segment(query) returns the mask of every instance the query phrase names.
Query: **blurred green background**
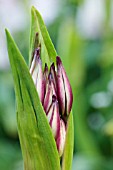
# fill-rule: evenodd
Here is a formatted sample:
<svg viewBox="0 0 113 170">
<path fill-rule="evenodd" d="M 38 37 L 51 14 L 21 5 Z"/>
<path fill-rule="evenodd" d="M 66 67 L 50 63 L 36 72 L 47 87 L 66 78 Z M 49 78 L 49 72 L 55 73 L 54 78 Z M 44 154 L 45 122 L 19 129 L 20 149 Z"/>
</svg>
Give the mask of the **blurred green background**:
<svg viewBox="0 0 113 170">
<path fill-rule="evenodd" d="M 15 106 L 15 96 L 12 76 L 7 53 L 4 27 L 8 27 L 13 36 L 27 63 L 28 62 L 30 18 L 30 7 L 33 5 L 41 12 L 53 42 L 56 48 L 58 53 L 61 57 L 73 89 L 74 99 L 73 107 L 74 123 L 75 128 L 74 135 L 75 140 L 74 145 L 74 157 L 72 170 L 113 170 L 113 0 L 64 0 L 63 2 L 59 0 L 54 1 L 50 0 L 49 1 L 39 0 L 8 0 L 10 1 L 0 0 L 0 170 L 23 170 L 23 164 L 17 129 Z"/>
</svg>

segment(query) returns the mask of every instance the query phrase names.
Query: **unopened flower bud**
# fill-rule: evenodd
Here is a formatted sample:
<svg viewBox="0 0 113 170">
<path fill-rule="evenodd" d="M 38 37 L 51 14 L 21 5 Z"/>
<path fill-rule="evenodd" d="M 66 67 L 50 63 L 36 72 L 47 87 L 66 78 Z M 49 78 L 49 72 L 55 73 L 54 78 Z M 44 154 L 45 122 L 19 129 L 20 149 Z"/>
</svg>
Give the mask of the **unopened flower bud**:
<svg viewBox="0 0 113 170">
<path fill-rule="evenodd" d="M 55 95 L 52 96 L 52 101 L 49 111 L 47 113 L 47 118 L 49 122 L 52 129 L 53 135 L 55 139 L 57 138 L 60 128 L 60 118 L 59 109 L 58 102 Z"/>
<path fill-rule="evenodd" d="M 67 76 L 61 61 L 60 57 L 57 56 L 56 61 L 57 59 L 57 93 L 60 105 L 60 108 L 63 115 L 68 115 L 70 113 L 72 106 L 73 99 L 72 90 Z"/>
<path fill-rule="evenodd" d="M 55 95 L 56 97 L 56 93 L 53 80 L 52 74 L 50 73 L 48 77 L 48 81 L 46 85 L 46 91 L 43 105 L 44 107 L 45 112 L 47 113 L 50 106 L 52 102 L 52 96 Z"/>
<path fill-rule="evenodd" d="M 53 135 L 55 139 L 57 148 L 60 156 L 62 156 L 64 150 L 66 134 L 66 125 L 69 113 L 70 113 L 72 105 L 73 97 L 71 87 L 65 71 L 61 61 L 60 57 L 57 57 L 56 60 L 57 67 L 57 71 L 55 70 L 55 66 L 53 62 L 51 66 L 49 71 L 47 64 L 45 64 L 44 73 L 42 70 L 42 65 L 40 57 L 40 48 L 37 48 L 34 53 L 33 59 L 31 65 L 30 72 L 32 76 L 33 80 L 39 95 L 41 101 L 45 112 L 49 123 L 51 127 Z"/>
<path fill-rule="evenodd" d="M 59 155 L 62 156 L 64 149 L 65 144 L 66 132 L 66 128 L 63 120 L 61 118 L 60 123 L 60 129 L 58 134 L 56 144 L 57 142 L 57 146 L 59 153 Z"/>
<path fill-rule="evenodd" d="M 41 101 L 42 102 L 43 102 L 44 96 L 44 81 L 43 76 L 42 65 L 40 57 L 40 48 L 37 48 L 34 53 L 34 55 L 33 60 L 31 64 L 30 71 L 31 74 L 35 85 L 40 99 Z"/>
</svg>

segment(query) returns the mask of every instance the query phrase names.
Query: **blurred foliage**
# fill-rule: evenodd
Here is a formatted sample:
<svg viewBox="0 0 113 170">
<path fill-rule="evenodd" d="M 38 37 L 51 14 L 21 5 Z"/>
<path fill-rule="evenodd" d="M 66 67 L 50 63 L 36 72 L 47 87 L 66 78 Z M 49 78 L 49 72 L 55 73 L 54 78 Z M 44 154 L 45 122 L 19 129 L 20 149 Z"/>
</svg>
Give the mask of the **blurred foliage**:
<svg viewBox="0 0 113 170">
<path fill-rule="evenodd" d="M 104 28 L 99 36 L 95 38 L 85 38 L 81 35 L 79 30 L 77 28 L 75 20 L 76 20 L 76 14 L 78 9 L 86 0 L 65 0 L 62 5 L 62 9 L 59 13 L 58 17 L 54 19 L 52 23 L 48 25 L 48 28 L 50 35 L 57 50 L 62 59 L 71 83 L 72 85 L 74 97 L 73 110 L 75 130 L 75 143 L 73 165 L 73 170 L 113 170 L 113 31 L 110 26 L 110 15 L 111 5 L 109 0 L 104 1 L 106 2 L 104 25 Z M 12 76 L 10 70 L 0 71 L 0 169 L 6 170 L 22 170 L 22 158 L 19 143 L 16 124 L 15 104 L 13 84 Z M 22 32 L 15 32 L 14 36 L 17 43 L 22 53 L 25 57 L 26 61 L 28 61 L 28 34 L 28 28 Z"/>
</svg>

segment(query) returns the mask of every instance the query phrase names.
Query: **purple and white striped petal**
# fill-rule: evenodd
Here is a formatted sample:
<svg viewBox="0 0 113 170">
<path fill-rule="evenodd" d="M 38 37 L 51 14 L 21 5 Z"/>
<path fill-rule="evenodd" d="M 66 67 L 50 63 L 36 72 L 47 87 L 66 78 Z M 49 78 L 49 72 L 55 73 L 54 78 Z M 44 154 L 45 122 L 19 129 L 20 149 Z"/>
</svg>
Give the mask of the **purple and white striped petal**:
<svg viewBox="0 0 113 170">
<path fill-rule="evenodd" d="M 60 123 L 60 130 L 58 135 L 57 138 L 56 142 L 58 151 L 59 153 L 60 158 L 61 157 L 63 153 L 65 144 L 66 136 L 66 128 L 63 120 L 61 118 Z"/>
<path fill-rule="evenodd" d="M 60 110 L 63 115 L 65 112 L 65 93 L 64 84 L 62 76 L 61 67 L 58 66 L 57 71 L 57 95 L 58 97 Z"/>
<path fill-rule="evenodd" d="M 30 74 L 31 74 L 35 85 L 36 85 L 37 77 L 39 66 L 38 59 L 39 61 L 39 50 L 41 49 L 37 48 L 34 53 L 33 59 L 31 63 L 30 70 Z"/>
<path fill-rule="evenodd" d="M 60 157 L 63 155 L 66 137 L 66 124 L 68 116 L 66 116 L 70 113 L 72 105 L 73 99 L 72 90 L 67 76 L 61 61 L 60 57 L 57 56 L 56 59 L 57 68 L 57 72 L 56 74 L 54 63 L 52 64 L 50 68 L 50 73 L 47 64 L 45 64 L 44 73 L 42 70 L 42 64 L 40 56 L 40 48 L 37 48 L 34 53 L 33 59 L 30 68 L 30 72 L 31 74 L 38 93 L 43 106 L 49 123 L 51 127 L 54 138 L 55 138 L 56 144 Z"/>
<path fill-rule="evenodd" d="M 53 62 L 50 68 L 50 71 L 52 75 L 55 88 L 56 93 L 57 91 L 57 85 L 56 81 L 57 81 L 56 73 L 54 64 Z"/>
<path fill-rule="evenodd" d="M 40 99 L 41 101 L 42 102 L 43 102 L 44 96 L 44 81 L 43 76 L 42 65 L 40 57 L 40 48 L 37 48 L 34 53 L 34 56 L 31 64 L 30 71 L 31 74 L 35 85 Z"/>
<path fill-rule="evenodd" d="M 48 74 L 49 76 L 48 68 L 47 64 L 45 64 L 44 73 L 43 72 L 44 82 L 44 95 L 46 92 L 46 85 L 48 81 Z"/>
<path fill-rule="evenodd" d="M 55 88 L 54 85 L 53 80 L 51 72 L 48 77 L 48 81 L 46 85 L 46 92 L 43 105 L 45 112 L 47 113 L 52 102 L 52 96 L 55 95 L 56 96 Z"/>
<path fill-rule="evenodd" d="M 37 79 L 36 86 L 37 92 L 38 90 L 39 97 L 42 103 L 43 103 L 44 97 L 44 81 L 43 77 L 42 64 L 40 58 L 39 60 L 39 67 Z"/>
<path fill-rule="evenodd" d="M 52 98 L 52 103 L 50 108 L 47 114 L 47 118 L 51 127 L 54 138 L 56 139 L 58 135 L 60 128 L 60 120 L 59 109 L 58 102 L 55 95 L 53 95 Z"/>
<path fill-rule="evenodd" d="M 62 113 L 63 114 L 69 115 L 68 114 L 70 113 L 72 106 L 73 98 L 71 86 L 70 84 L 67 76 L 61 61 L 60 57 L 57 56 L 56 60 L 57 62 L 57 85 L 58 95 L 60 106 Z"/>
</svg>

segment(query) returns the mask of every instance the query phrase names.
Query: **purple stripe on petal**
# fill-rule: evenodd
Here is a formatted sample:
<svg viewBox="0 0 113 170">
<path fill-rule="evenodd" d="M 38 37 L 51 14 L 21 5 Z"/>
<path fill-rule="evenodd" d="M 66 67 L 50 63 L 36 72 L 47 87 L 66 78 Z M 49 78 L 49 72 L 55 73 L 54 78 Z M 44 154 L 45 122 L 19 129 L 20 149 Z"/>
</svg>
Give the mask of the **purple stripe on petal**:
<svg viewBox="0 0 113 170">
<path fill-rule="evenodd" d="M 47 114 L 47 117 L 49 124 L 52 118 L 53 120 L 54 107 L 54 102 L 52 102 Z"/>
</svg>

